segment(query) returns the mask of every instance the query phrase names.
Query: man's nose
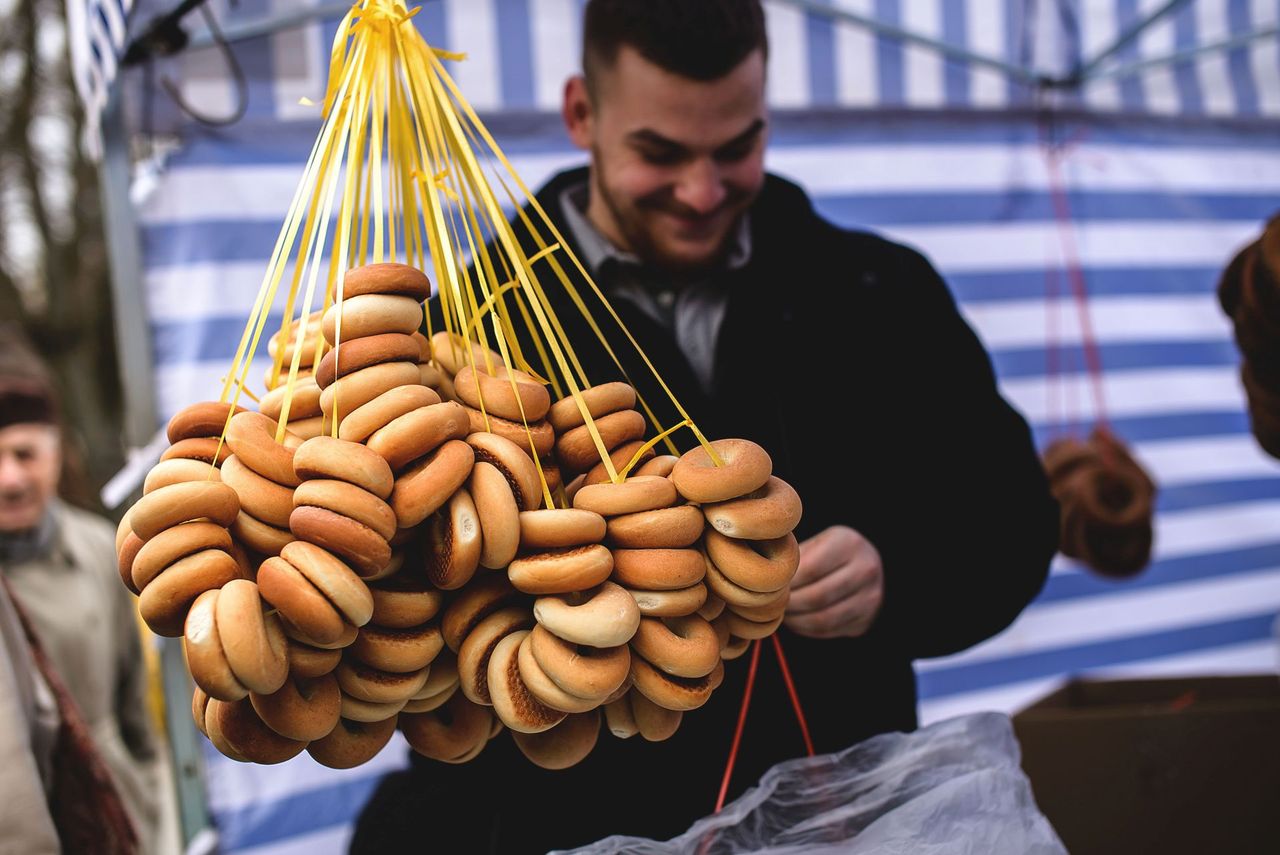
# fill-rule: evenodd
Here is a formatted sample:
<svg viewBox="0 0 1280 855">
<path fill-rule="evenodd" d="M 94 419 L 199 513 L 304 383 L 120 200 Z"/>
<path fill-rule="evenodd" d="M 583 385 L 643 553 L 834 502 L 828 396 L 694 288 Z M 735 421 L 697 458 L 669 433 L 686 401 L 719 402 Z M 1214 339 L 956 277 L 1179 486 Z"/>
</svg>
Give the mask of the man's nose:
<svg viewBox="0 0 1280 855">
<path fill-rule="evenodd" d="M 711 214 L 723 202 L 727 194 L 717 165 L 710 158 L 700 158 L 689 164 L 681 176 L 676 189 L 676 200 L 700 215 Z"/>
<path fill-rule="evenodd" d="M 14 457 L 13 455 L 0 453 L 0 488 L 10 488 L 21 485 L 26 479 L 26 474 L 24 469 Z"/>
</svg>

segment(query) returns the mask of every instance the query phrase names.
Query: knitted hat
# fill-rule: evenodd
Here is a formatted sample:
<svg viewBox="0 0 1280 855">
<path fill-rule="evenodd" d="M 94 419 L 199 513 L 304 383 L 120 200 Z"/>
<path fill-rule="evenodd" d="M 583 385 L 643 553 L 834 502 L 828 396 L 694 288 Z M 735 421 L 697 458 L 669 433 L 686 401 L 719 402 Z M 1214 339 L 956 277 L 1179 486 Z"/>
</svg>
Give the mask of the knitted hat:
<svg viewBox="0 0 1280 855">
<path fill-rule="evenodd" d="M 50 387 L 41 379 L 30 377 L 0 375 L 0 430 L 16 424 L 34 423 L 55 425 L 59 423 L 57 405 Z"/>
</svg>

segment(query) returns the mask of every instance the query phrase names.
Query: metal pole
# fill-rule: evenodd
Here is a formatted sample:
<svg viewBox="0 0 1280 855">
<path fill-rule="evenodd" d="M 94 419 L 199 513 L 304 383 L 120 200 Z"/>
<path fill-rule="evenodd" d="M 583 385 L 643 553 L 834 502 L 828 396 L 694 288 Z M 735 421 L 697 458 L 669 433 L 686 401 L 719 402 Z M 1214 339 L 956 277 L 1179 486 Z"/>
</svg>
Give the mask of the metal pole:
<svg viewBox="0 0 1280 855">
<path fill-rule="evenodd" d="M 955 45 L 902 28 L 859 13 L 835 7 L 821 0 L 771 0 L 776 3 L 786 4 L 817 15 L 861 27 L 879 35 L 930 49 L 947 57 L 967 63 L 995 69 L 1023 83 L 1036 84 L 1045 82 L 1042 77 L 1027 69 L 998 59 L 973 52 Z"/>
<path fill-rule="evenodd" d="M 1185 49 L 1160 57 L 1140 61 L 1120 66 L 1090 75 L 1085 82 L 1126 77 L 1134 75 L 1156 66 L 1179 64 L 1208 53 L 1231 50 L 1261 39 L 1275 36 L 1280 33 L 1280 28 L 1275 25 L 1236 35 L 1216 42 Z"/>
<path fill-rule="evenodd" d="M 333 2 L 272 17 L 223 28 L 224 40 L 228 43 L 269 35 L 280 31 L 305 24 L 314 20 L 332 17 L 342 17 L 352 8 L 353 2 Z M 202 48 L 212 46 L 215 42 L 213 35 L 206 29 L 192 36 L 189 43 L 190 48 Z"/>
<path fill-rule="evenodd" d="M 1092 78 L 1098 67 L 1113 55 L 1124 49 L 1159 20 L 1185 4 L 1189 0 L 1168 0 L 1165 4 L 1152 12 L 1118 37 L 1114 43 L 1101 51 L 1080 67 L 1071 77 L 1078 82 Z"/>
</svg>

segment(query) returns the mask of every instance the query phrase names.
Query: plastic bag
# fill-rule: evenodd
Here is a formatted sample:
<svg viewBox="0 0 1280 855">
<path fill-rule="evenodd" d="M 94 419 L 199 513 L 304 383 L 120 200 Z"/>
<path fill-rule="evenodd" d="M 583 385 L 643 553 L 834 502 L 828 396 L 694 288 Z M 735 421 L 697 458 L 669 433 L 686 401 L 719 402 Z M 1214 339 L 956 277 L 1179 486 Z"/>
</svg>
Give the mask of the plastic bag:
<svg viewBox="0 0 1280 855">
<path fill-rule="evenodd" d="M 757 785 L 716 815 L 697 821 L 688 832 L 666 843 L 618 835 L 572 851 L 573 855 L 602 855 L 625 852 L 629 855 L 726 855 L 730 853 L 818 853 L 931 855 L 935 853 L 979 853 L 983 855 L 1056 855 L 1067 851 L 1035 804 L 1029 782 L 1019 766 L 1019 749 L 1007 715 L 982 713 L 946 720 L 910 734 L 883 734 L 838 753 L 788 761 L 771 768 Z"/>
</svg>

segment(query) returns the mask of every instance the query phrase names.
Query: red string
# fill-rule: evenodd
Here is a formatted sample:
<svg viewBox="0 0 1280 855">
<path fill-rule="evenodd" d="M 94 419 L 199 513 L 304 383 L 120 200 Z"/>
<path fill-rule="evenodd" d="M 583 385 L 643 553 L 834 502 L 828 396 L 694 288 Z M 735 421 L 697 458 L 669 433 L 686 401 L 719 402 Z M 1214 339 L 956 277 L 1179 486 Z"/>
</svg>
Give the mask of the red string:
<svg viewBox="0 0 1280 855">
<path fill-rule="evenodd" d="M 781 670 L 802 734 L 808 756 L 812 757 L 816 754 L 808 727 L 782 646 L 778 633 L 773 633 L 772 639 Z"/>
<path fill-rule="evenodd" d="M 728 760 L 716 804 L 714 812 L 719 813 L 724 804 L 733 770 L 739 749 L 756 676 L 761 650 L 761 641 L 757 640 L 752 644 L 753 649 L 752 656 L 737 724 Z"/>
</svg>

